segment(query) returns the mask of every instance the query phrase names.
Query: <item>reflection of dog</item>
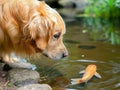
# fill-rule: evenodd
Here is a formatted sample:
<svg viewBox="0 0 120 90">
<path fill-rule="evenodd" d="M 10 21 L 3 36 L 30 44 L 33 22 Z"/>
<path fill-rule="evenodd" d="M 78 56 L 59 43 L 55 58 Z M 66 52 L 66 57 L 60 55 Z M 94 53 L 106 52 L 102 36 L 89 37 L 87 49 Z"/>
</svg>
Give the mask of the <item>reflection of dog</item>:
<svg viewBox="0 0 120 90">
<path fill-rule="evenodd" d="M 4 62 L 12 62 L 13 60 L 9 58 L 9 56 L 11 53 L 15 53 L 17 55 L 21 55 L 19 56 L 25 55 L 29 55 L 33 54 L 37 52 L 40 52 L 49 57 L 52 59 L 60 59 L 67 56 L 68 54 L 68 53 L 62 41 L 63 36 L 65 33 L 65 26 L 63 21 L 61 17 L 55 10 L 51 8 L 44 2 L 42 2 L 34 0 L 1 0 L 0 3 L 0 54 Z"/>
</svg>

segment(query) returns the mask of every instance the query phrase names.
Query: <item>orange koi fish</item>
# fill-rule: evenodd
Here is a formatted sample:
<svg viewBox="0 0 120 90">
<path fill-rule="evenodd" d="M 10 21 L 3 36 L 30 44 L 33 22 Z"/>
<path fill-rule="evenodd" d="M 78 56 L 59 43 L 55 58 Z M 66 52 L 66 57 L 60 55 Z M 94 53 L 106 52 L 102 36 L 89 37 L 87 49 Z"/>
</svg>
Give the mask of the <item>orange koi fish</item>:
<svg viewBox="0 0 120 90">
<path fill-rule="evenodd" d="M 70 79 L 72 80 L 71 83 L 73 85 L 82 83 L 86 82 L 85 83 L 89 80 L 95 75 L 97 78 L 101 78 L 100 74 L 96 72 L 97 66 L 92 64 L 90 65 L 88 65 L 86 69 L 78 73 L 80 74 L 84 73 L 82 78 Z"/>
</svg>

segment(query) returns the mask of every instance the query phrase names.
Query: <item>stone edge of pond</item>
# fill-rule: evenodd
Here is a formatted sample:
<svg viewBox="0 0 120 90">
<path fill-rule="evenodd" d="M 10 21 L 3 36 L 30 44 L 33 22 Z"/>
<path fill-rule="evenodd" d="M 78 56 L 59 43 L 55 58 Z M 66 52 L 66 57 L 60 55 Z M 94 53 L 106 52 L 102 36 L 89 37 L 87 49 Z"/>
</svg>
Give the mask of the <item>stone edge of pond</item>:
<svg viewBox="0 0 120 90">
<path fill-rule="evenodd" d="M 15 68 L 8 71 L 3 71 L 4 65 L 6 64 L 0 63 L 0 90 L 30 90 L 30 88 L 34 89 L 35 90 L 52 90 L 51 86 L 47 84 L 41 84 L 39 83 L 40 79 L 40 76 L 38 72 L 34 70 L 25 69 L 19 68 Z"/>
</svg>

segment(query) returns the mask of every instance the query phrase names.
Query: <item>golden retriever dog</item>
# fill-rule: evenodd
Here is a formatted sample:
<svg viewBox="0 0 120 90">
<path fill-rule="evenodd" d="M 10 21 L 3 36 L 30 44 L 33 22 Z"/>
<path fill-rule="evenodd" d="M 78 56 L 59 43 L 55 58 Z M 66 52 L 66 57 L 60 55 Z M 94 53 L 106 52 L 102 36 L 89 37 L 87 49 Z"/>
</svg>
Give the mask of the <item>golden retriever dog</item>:
<svg viewBox="0 0 120 90">
<path fill-rule="evenodd" d="M 0 56 L 3 61 L 7 63 L 12 62 L 14 62 L 14 59 L 9 56 L 13 53 L 18 56 L 24 56 L 28 55 L 29 56 L 38 52 L 40 52 L 46 56 L 47 56 L 52 59 L 62 59 L 62 58 L 67 56 L 68 54 L 68 53 L 62 41 L 64 35 L 66 31 L 65 28 L 65 24 L 63 20 L 56 10 L 53 9 L 47 5 L 44 1 L 30 0 L 0 0 Z"/>
</svg>

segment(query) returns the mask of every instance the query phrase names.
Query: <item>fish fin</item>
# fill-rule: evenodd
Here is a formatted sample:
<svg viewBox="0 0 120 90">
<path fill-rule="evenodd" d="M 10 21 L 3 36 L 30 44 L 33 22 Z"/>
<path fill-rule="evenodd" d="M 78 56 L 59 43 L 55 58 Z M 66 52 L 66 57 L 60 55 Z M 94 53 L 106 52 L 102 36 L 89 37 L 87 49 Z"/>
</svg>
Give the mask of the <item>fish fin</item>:
<svg viewBox="0 0 120 90">
<path fill-rule="evenodd" d="M 98 78 L 102 78 L 100 74 L 96 72 L 94 75 Z"/>
<path fill-rule="evenodd" d="M 82 83 L 81 82 L 81 78 L 74 78 L 76 79 L 71 79 L 71 84 L 74 85 Z"/>
<path fill-rule="evenodd" d="M 78 73 L 81 74 L 82 74 L 86 71 L 84 70 L 83 70 Z"/>
</svg>

